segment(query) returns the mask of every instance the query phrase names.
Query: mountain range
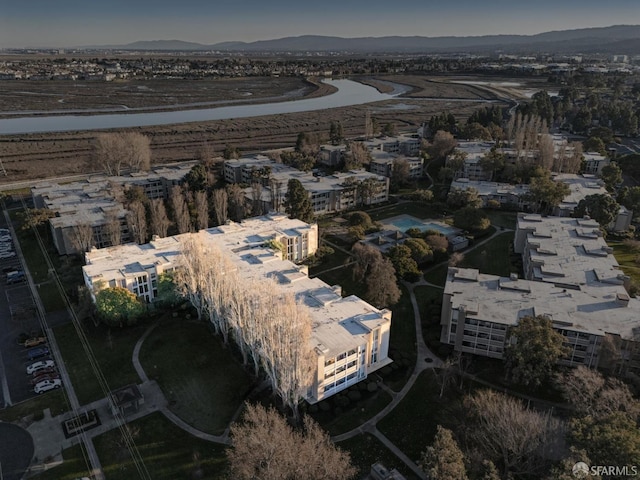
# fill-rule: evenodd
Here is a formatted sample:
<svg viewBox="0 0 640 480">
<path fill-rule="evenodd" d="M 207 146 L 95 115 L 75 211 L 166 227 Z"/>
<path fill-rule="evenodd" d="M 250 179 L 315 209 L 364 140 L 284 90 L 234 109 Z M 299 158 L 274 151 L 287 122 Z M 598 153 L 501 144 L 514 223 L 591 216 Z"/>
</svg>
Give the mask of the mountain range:
<svg viewBox="0 0 640 480">
<path fill-rule="evenodd" d="M 208 45 L 178 40 L 164 40 L 140 41 L 122 45 L 108 45 L 85 47 L 95 49 L 177 51 L 278 52 L 340 52 L 363 53 L 441 53 L 461 52 L 480 53 L 494 51 L 521 53 L 527 52 L 640 54 L 640 25 L 617 25 L 613 26 L 547 32 L 534 35 L 515 35 L 457 36 L 428 37 L 420 36 L 396 36 L 348 38 L 329 36 L 308 35 L 250 42 L 225 42 Z"/>
</svg>

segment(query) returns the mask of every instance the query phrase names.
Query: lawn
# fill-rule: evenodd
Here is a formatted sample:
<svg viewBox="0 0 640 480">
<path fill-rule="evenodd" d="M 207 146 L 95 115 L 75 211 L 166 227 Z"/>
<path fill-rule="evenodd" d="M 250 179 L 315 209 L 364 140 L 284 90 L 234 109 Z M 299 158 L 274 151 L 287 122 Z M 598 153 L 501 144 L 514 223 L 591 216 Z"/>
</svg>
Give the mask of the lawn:
<svg viewBox="0 0 640 480">
<path fill-rule="evenodd" d="M 144 325 L 126 328 L 109 328 L 101 324 L 96 327 L 92 322 L 84 322 L 82 326 L 90 346 L 110 389 L 116 389 L 132 383 L 139 383 L 140 380 L 132 364 L 132 353 L 136 343 L 148 326 Z M 85 404 L 96 400 L 105 397 L 81 343 L 73 323 L 68 323 L 54 329 L 54 334 L 80 403 Z"/>
<path fill-rule="evenodd" d="M 640 263 L 636 263 L 636 258 L 640 257 L 640 249 L 637 249 L 630 245 L 623 243 L 625 242 L 610 241 L 609 240 L 608 245 L 613 248 L 615 257 L 624 273 L 630 276 L 636 284 L 640 284 Z"/>
<path fill-rule="evenodd" d="M 53 417 L 57 416 L 65 412 L 70 410 L 62 388 L 58 390 L 49 392 L 45 395 L 35 397 L 30 399 L 0 410 L 0 421 L 9 422 L 16 422 L 25 417 L 32 415 L 34 419 L 39 419 L 43 418 L 43 410 L 49 408 Z"/>
<path fill-rule="evenodd" d="M 155 480 L 169 480 L 193 478 L 220 479 L 226 478 L 227 466 L 225 454 L 225 446 L 198 439 L 174 425 L 160 413 L 154 413 L 129 424 L 137 448 L 150 475 Z M 114 429 L 94 439 L 94 443 L 106 477 L 110 480 L 130 480 L 138 477 L 138 473 L 128 451 L 123 447 L 119 430 Z"/>
<path fill-rule="evenodd" d="M 448 353 L 449 348 L 440 343 L 440 333 L 441 331 L 440 320 L 443 290 L 426 286 L 416 286 L 414 291 L 420 312 L 421 320 L 422 332 L 425 342 L 430 349 L 440 355 Z"/>
<path fill-rule="evenodd" d="M 169 402 L 170 409 L 183 420 L 203 431 L 214 434 L 222 434 L 252 387 L 253 381 L 233 355 L 230 347 L 224 347 L 220 339 L 214 336 L 207 325 L 201 322 L 176 320 L 162 322 L 147 338 L 142 346 L 140 357 L 142 365 L 149 377 L 157 380 Z"/>
<path fill-rule="evenodd" d="M 90 469 L 85 461 L 85 457 L 83 455 L 82 448 L 79 444 L 62 451 L 63 463 L 60 465 L 36 475 L 37 480 L 76 480 L 84 477 L 88 477 Z"/>
<path fill-rule="evenodd" d="M 364 478 L 369 472 L 373 463 L 380 462 L 389 470 L 395 468 L 406 477 L 407 480 L 412 480 L 416 478 L 412 471 L 392 452 L 374 436 L 370 434 L 362 434 L 347 440 L 343 441 L 337 444 L 339 448 L 348 451 L 351 455 L 352 464 L 359 470 L 356 478 Z"/>
<path fill-rule="evenodd" d="M 514 230 L 516 229 L 517 221 L 517 212 L 511 212 L 498 210 L 486 209 L 484 211 L 488 216 L 490 220 L 492 225 L 499 228 L 506 228 Z"/>
<path fill-rule="evenodd" d="M 391 402 L 391 396 L 382 389 L 378 389 L 375 393 L 370 393 L 366 391 L 362 391 L 363 398 L 356 402 L 351 402 L 349 406 L 341 408 L 342 412 L 336 416 L 334 410 L 324 411 L 320 410 L 310 414 L 331 436 L 338 435 L 349 431 L 359 426 L 368 420 L 373 417 Z M 335 400 L 333 397 L 324 401 L 330 404 Z"/>
<path fill-rule="evenodd" d="M 464 255 L 464 259 L 460 262 L 460 266 L 466 268 L 476 268 L 482 273 L 509 277 L 510 273 L 517 273 L 521 274 L 519 266 L 513 264 L 511 252 L 514 235 L 513 231 L 498 235 L 486 243 Z"/>
<path fill-rule="evenodd" d="M 424 275 L 424 278 L 427 282 L 444 287 L 446 281 L 448 270 L 449 265 L 445 262 L 427 270 Z"/>
<path fill-rule="evenodd" d="M 422 219 L 431 218 L 441 220 L 443 215 L 443 212 L 439 204 L 429 204 L 417 202 L 404 202 L 392 205 L 371 211 L 367 212 L 373 221 L 378 221 L 395 216 L 403 214 L 407 214 Z"/>
<path fill-rule="evenodd" d="M 416 460 L 420 457 L 422 451 L 432 442 L 438 424 L 451 428 L 456 426 L 457 419 L 462 419 L 461 394 L 453 388 L 445 389 L 445 394 L 439 399 L 440 387 L 432 370 L 423 371 L 407 395 L 393 411 L 377 424 L 377 428 L 411 459 Z"/>
<path fill-rule="evenodd" d="M 383 377 L 386 384 L 396 392 L 402 389 L 412 372 L 416 361 L 416 333 L 414 312 L 408 292 L 404 286 L 400 285 L 402 295 L 398 303 L 391 308 L 392 312 L 392 319 L 390 332 L 389 357 L 393 359 L 394 363 L 387 367 L 382 368 L 380 373 Z M 386 373 L 388 368 L 391 368 L 391 373 Z"/>
</svg>

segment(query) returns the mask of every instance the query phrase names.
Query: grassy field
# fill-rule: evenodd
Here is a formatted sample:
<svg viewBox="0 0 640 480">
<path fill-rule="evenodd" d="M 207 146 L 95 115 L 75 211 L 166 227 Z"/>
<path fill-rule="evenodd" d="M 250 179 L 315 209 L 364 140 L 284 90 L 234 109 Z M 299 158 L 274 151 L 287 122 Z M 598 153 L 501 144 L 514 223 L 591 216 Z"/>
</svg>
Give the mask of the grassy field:
<svg viewBox="0 0 640 480">
<path fill-rule="evenodd" d="M 640 248 L 635 247 L 628 243 L 613 241 L 608 241 L 608 245 L 612 247 L 614 251 L 614 255 L 624 273 L 630 276 L 636 284 L 640 285 L 640 263 L 635 260 L 640 257 Z"/>
<path fill-rule="evenodd" d="M 374 436 L 369 434 L 362 434 L 348 440 L 338 443 L 338 447 L 349 452 L 351 456 L 352 463 L 358 468 L 359 473 L 355 478 L 363 478 L 370 472 L 372 463 L 382 462 L 386 468 L 390 470 L 395 468 L 406 477 L 407 480 L 413 480 L 416 478 L 412 471 L 392 452 Z"/>
<path fill-rule="evenodd" d="M 488 242 L 466 254 L 459 266 L 469 268 L 477 268 L 481 273 L 504 276 L 509 276 L 509 273 L 518 272 L 512 264 L 510 254 L 514 236 L 513 232 L 506 232 L 498 235 Z"/>
<path fill-rule="evenodd" d="M 435 352 L 439 354 L 446 348 L 440 342 L 440 317 L 442 302 L 442 290 L 427 286 L 418 286 L 413 288 L 420 312 L 422 331 L 425 343 Z"/>
<path fill-rule="evenodd" d="M 517 212 L 511 212 L 498 210 L 486 209 L 484 211 L 488 216 L 490 220 L 492 225 L 501 228 L 505 228 L 515 230 L 517 223 Z"/>
<path fill-rule="evenodd" d="M 119 388 L 132 383 L 138 383 L 140 380 L 132 364 L 132 355 L 135 344 L 148 326 L 144 325 L 121 329 L 111 329 L 101 324 L 96 328 L 92 323 L 88 322 L 83 324 L 84 331 L 94 355 L 108 384 L 111 389 Z M 89 403 L 105 396 L 95 376 L 73 324 L 69 323 L 55 328 L 54 333 L 79 400 L 81 404 Z"/>
<path fill-rule="evenodd" d="M 169 402 L 170 409 L 183 420 L 203 431 L 214 434 L 222 434 L 254 383 L 233 355 L 229 347 L 224 347 L 221 341 L 211 333 L 208 326 L 203 323 L 180 321 L 166 322 L 160 324 L 145 341 L 141 349 L 140 360 L 149 377 L 157 380 Z"/>
<path fill-rule="evenodd" d="M 170 422 L 161 413 L 154 413 L 129 424 L 137 448 L 150 475 L 155 480 L 168 480 L 197 478 L 216 479 L 225 479 L 227 467 L 225 455 L 225 446 L 201 440 L 190 435 Z M 139 476 L 128 452 L 123 446 L 119 430 L 112 430 L 93 440 L 107 480 L 130 480 Z"/>
<path fill-rule="evenodd" d="M 39 474 L 35 477 L 39 480 L 76 480 L 80 478 L 89 476 L 90 468 L 85 460 L 82 447 L 79 444 L 62 451 L 63 462 L 62 464 Z"/>
<path fill-rule="evenodd" d="M 16 422 L 23 418 L 31 416 L 35 419 L 42 418 L 44 409 L 49 408 L 52 416 L 57 416 L 65 412 L 70 410 L 69 406 L 65 397 L 63 389 L 48 392 L 46 395 L 38 396 L 14 405 L 10 407 L 0 410 L 0 421 L 9 422 Z"/>
</svg>

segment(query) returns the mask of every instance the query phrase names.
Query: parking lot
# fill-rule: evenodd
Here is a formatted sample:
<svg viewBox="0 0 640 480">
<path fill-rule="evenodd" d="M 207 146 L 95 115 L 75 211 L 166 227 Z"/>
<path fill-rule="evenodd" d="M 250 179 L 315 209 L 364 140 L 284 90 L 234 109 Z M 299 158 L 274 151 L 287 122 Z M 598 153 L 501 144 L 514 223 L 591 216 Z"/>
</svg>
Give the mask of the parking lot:
<svg viewBox="0 0 640 480">
<path fill-rule="evenodd" d="M 22 260 L 17 253 L 3 215 L 0 222 L 0 333 L 0 364 L 2 405 L 6 406 L 20 402 L 35 396 L 31 375 L 27 375 L 25 368 L 37 360 L 52 358 L 46 355 L 41 358 L 29 359 L 29 351 L 33 348 L 47 347 L 47 344 L 37 345 L 30 348 L 21 343 L 27 338 L 41 335 L 42 329 L 35 304 L 25 276 Z"/>
</svg>

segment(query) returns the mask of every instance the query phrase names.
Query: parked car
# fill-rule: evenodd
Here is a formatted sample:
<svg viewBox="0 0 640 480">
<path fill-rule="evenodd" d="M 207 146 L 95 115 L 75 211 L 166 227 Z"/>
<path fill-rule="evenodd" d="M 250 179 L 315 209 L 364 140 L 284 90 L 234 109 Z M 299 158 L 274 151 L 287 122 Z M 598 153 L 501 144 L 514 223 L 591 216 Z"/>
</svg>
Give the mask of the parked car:
<svg viewBox="0 0 640 480">
<path fill-rule="evenodd" d="M 0 235 L 10 235 L 10 231 L 9 230 L 4 228 L 0 228 Z"/>
<path fill-rule="evenodd" d="M 33 347 L 44 344 L 47 342 L 47 338 L 44 336 L 35 336 L 37 337 L 32 337 L 27 339 L 24 343 L 24 346 L 28 348 Z"/>
<path fill-rule="evenodd" d="M 4 267 L 2 270 L 3 273 L 7 274 L 13 271 L 16 271 L 16 267 L 14 266 L 6 266 L 8 267 Z"/>
<path fill-rule="evenodd" d="M 55 364 L 53 360 L 42 360 L 33 363 L 27 367 L 26 372 L 29 376 L 41 370 L 49 368 L 54 368 Z"/>
<path fill-rule="evenodd" d="M 45 380 L 35 385 L 34 390 L 35 393 L 40 394 L 44 393 L 50 390 L 60 388 L 62 384 L 61 379 L 53 379 L 51 380 Z"/>
<path fill-rule="evenodd" d="M 46 367 L 35 371 L 32 375 L 33 379 L 34 378 L 41 375 L 54 373 L 58 373 L 57 369 L 53 367 Z"/>
<path fill-rule="evenodd" d="M 27 355 L 30 361 L 44 356 L 49 355 L 50 351 L 49 351 L 48 347 L 36 347 L 38 348 L 33 348 L 27 351 Z"/>
<path fill-rule="evenodd" d="M 1 234 L 0 232 L 0 242 L 10 242 L 12 241 L 12 237 L 9 235 Z"/>
<path fill-rule="evenodd" d="M 24 272 L 20 271 L 16 272 L 12 272 L 9 274 L 7 276 L 6 284 L 9 285 L 17 283 L 19 283 L 25 280 L 25 276 Z M 2 258 L 1 255 L 2 255 L 0 252 L 0 258 Z"/>
<path fill-rule="evenodd" d="M 51 380 L 60 379 L 60 374 L 57 372 L 42 374 L 39 371 L 37 375 L 31 380 L 31 384 L 35 386 L 36 385 L 46 380 Z"/>
<path fill-rule="evenodd" d="M 13 257 L 15 256 L 15 252 L 11 251 L 7 251 L 3 252 L 0 252 L 0 259 L 4 259 Z"/>
</svg>

